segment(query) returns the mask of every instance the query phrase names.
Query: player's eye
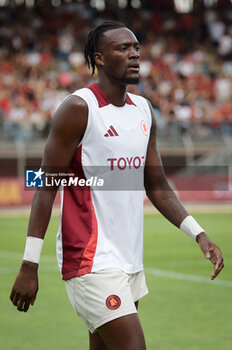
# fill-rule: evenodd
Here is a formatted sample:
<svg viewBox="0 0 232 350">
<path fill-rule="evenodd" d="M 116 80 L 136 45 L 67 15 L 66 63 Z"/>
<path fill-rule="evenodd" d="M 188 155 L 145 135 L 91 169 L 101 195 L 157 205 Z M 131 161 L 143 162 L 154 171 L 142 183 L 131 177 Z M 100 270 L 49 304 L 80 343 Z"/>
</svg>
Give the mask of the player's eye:
<svg viewBox="0 0 232 350">
<path fill-rule="evenodd" d="M 122 48 L 121 46 L 119 50 L 122 51 L 126 51 L 127 50 L 127 46 L 123 46 Z"/>
</svg>

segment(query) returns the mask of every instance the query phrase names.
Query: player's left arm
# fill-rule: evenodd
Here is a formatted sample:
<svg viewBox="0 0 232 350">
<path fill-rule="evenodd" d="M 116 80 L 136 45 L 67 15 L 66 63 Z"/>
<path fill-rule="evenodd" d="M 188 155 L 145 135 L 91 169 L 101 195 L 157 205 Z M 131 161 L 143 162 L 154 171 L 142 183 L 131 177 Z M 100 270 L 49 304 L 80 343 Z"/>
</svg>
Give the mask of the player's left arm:
<svg viewBox="0 0 232 350">
<path fill-rule="evenodd" d="M 173 224 L 179 228 L 186 222 L 188 223 L 188 219 L 195 220 L 190 217 L 189 214 L 184 207 L 169 184 L 164 173 L 161 159 L 156 144 L 156 119 L 152 107 L 148 101 L 152 117 L 152 124 L 150 136 L 147 151 L 146 161 L 144 173 L 144 183 L 147 196 L 155 207 Z M 209 239 L 209 238 L 202 228 L 195 238 L 206 259 L 209 259 L 214 266 L 214 270 L 211 276 L 211 280 L 217 276 L 224 266 L 222 254 L 218 246 Z M 187 229 L 191 230 L 191 222 L 189 227 Z"/>
</svg>

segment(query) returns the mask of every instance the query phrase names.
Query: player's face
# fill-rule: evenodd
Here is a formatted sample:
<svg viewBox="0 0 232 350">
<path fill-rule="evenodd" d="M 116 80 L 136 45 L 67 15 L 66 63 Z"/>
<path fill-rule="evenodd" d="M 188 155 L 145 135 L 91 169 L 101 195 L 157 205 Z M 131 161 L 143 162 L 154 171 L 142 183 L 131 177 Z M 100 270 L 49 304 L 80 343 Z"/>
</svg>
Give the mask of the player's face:
<svg viewBox="0 0 232 350">
<path fill-rule="evenodd" d="M 139 44 L 135 36 L 129 29 L 125 28 L 120 28 L 106 31 L 102 40 L 99 46 L 99 51 L 100 53 L 96 61 L 99 68 L 103 70 L 106 75 L 113 80 L 119 81 L 123 84 L 137 84 L 139 80 L 139 65 L 140 51 Z"/>
</svg>

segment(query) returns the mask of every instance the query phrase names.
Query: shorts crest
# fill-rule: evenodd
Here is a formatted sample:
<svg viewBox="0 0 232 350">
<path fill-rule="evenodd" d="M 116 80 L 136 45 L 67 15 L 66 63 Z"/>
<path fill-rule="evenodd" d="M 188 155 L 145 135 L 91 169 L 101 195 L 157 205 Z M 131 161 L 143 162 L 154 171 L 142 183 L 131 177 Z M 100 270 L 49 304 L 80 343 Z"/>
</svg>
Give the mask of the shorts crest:
<svg viewBox="0 0 232 350">
<path fill-rule="evenodd" d="M 120 307 L 121 303 L 121 299 L 116 295 L 110 295 L 106 300 L 106 305 L 109 309 L 114 310 L 118 309 Z"/>
</svg>

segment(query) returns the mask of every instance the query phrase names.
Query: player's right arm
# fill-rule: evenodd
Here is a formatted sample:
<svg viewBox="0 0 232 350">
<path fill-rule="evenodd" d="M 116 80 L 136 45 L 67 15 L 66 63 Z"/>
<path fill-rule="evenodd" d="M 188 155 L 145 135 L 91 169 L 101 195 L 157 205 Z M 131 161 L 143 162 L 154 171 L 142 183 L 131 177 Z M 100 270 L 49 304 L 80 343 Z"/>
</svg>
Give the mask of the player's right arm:
<svg viewBox="0 0 232 350">
<path fill-rule="evenodd" d="M 41 167 L 46 166 L 46 171 L 51 172 L 55 172 L 66 173 L 72 158 L 77 147 L 84 134 L 87 125 L 88 113 L 88 108 L 86 102 L 78 96 L 68 96 L 57 110 L 54 116 L 51 128 L 45 148 Z M 10 296 L 12 303 L 16 306 L 18 310 L 26 312 L 29 308 L 34 303 L 38 289 L 38 264 L 27 260 L 23 260 L 21 267 L 13 286 Z M 53 204 L 56 194 L 58 188 L 54 188 L 45 190 L 41 189 L 36 191 L 32 204 L 27 236 L 36 238 L 43 240 L 49 223 Z"/>
</svg>

